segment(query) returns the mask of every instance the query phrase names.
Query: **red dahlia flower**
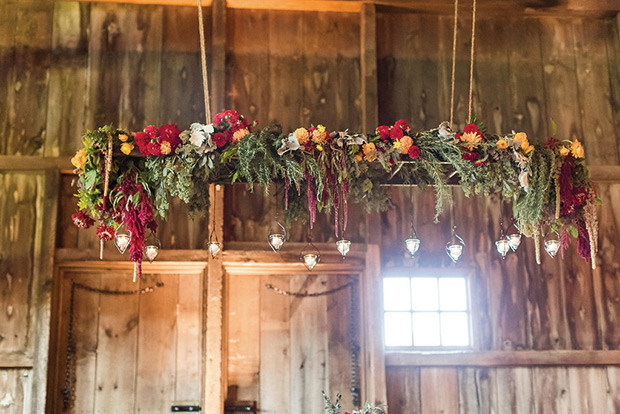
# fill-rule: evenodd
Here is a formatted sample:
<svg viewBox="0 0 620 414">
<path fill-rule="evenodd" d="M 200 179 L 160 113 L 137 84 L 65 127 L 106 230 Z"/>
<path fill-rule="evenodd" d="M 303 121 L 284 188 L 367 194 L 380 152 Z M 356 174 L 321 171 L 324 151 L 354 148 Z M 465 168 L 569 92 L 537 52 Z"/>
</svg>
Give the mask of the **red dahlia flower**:
<svg viewBox="0 0 620 414">
<path fill-rule="evenodd" d="M 418 146 L 414 145 L 412 145 L 409 149 L 408 154 L 410 158 L 415 159 L 419 158 L 421 152 Z"/>
<path fill-rule="evenodd" d="M 94 219 L 81 210 L 77 210 L 76 213 L 72 214 L 72 218 L 73 222 L 78 228 L 82 229 L 86 229 L 90 227 L 95 223 Z"/>
</svg>

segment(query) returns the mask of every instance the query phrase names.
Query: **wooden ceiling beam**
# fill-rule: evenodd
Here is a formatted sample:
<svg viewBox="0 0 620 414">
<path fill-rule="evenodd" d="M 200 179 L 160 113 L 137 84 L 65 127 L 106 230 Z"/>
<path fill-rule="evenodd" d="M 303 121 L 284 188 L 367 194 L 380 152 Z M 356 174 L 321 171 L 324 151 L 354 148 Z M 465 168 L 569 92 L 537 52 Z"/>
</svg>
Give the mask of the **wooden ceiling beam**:
<svg viewBox="0 0 620 414">
<path fill-rule="evenodd" d="M 313 11 L 360 13 L 365 2 L 380 6 L 380 11 L 400 10 L 414 12 L 448 14 L 453 12 L 453 0 L 384 0 L 367 1 L 357 0 L 226 0 L 227 8 L 275 10 Z M 505 15 L 511 13 L 530 15 L 582 16 L 606 16 L 611 17 L 620 11 L 620 0 L 478 0 L 478 10 L 481 15 Z M 188 6 L 196 6 L 197 0 L 79 0 L 89 2 L 107 2 L 150 5 Z M 207 7 L 212 6 L 212 0 L 202 0 L 202 6 Z M 460 5 L 464 11 L 470 9 L 470 3 Z"/>
</svg>

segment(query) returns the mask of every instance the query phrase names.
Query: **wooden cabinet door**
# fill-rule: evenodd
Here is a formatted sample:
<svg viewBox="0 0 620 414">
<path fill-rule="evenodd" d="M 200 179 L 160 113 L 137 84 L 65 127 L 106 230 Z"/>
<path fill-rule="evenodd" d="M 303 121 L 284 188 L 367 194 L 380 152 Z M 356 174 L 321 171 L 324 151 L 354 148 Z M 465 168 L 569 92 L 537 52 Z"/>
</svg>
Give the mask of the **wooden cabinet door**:
<svg viewBox="0 0 620 414">
<path fill-rule="evenodd" d="M 70 409 L 63 412 L 78 413 L 140 413 L 170 412 L 172 405 L 202 405 L 203 379 L 203 316 L 202 285 L 203 269 L 176 274 L 172 265 L 165 273 L 149 270 L 149 265 L 145 265 L 145 274 L 137 283 L 132 282 L 132 264 L 125 262 L 97 262 L 80 266 L 79 262 L 59 269 L 59 316 L 56 340 L 53 400 L 51 404 L 54 413 L 60 413 L 69 405 Z"/>
</svg>

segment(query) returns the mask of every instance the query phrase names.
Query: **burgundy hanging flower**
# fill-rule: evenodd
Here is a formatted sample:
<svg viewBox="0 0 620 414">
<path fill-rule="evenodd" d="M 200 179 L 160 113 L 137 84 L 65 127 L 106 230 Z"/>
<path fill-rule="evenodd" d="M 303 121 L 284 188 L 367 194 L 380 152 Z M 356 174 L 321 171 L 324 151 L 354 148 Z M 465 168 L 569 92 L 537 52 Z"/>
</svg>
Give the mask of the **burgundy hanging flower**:
<svg viewBox="0 0 620 414">
<path fill-rule="evenodd" d="M 94 219 L 81 210 L 77 210 L 76 213 L 72 214 L 72 218 L 73 222 L 78 228 L 82 229 L 86 229 L 90 227 L 95 223 Z"/>
<path fill-rule="evenodd" d="M 114 238 L 114 234 L 115 232 L 113 227 L 105 224 L 100 224 L 97 228 L 97 234 L 99 239 L 103 241 L 109 241 L 113 239 Z"/>
<path fill-rule="evenodd" d="M 420 154 L 420 149 L 418 146 L 414 145 L 412 145 L 409 149 L 408 154 L 411 159 L 415 159 L 419 158 Z"/>
</svg>

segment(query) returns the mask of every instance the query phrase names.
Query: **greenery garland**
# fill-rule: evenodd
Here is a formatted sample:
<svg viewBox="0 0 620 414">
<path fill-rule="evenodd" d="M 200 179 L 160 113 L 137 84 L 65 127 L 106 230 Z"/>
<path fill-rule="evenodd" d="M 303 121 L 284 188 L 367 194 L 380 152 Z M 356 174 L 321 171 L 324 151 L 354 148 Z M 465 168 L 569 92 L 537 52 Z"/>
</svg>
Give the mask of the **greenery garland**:
<svg viewBox="0 0 620 414">
<path fill-rule="evenodd" d="M 86 133 L 83 138 L 84 146 L 72 160 L 79 177 L 78 210 L 73 216 L 75 224 L 85 229 L 99 220 L 98 233 L 103 240 L 109 240 L 111 231 L 121 225 L 130 207 L 145 215 L 144 204 L 152 205 L 152 214 L 166 218 L 170 197 L 180 197 L 193 211 L 202 212 L 209 207 L 208 184 L 241 181 L 261 185 L 267 193 L 272 182 L 283 183 L 287 215 L 296 219 L 308 216 L 312 225 L 316 212 L 343 211 L 346 228 L 348 200 L 363 204 L 367 211 L 384 211 L 392 206 L 385 185 L 395 181 L 433 187 L 436 193 L 436 220 L 443 209 L 444 201 L 452 202 L 448 185 L 459 184 L 467 195 L 500 193 L 506 198 L 513 198 L 514 218 L 522 232 L 529 236 L 537 234 L 542 225 L 561 234 L 564 249 L 570 235 L 590 243 L 579 248 L 581 256 L 589 260 L 596 252 L 597 222 L 593 206 L 598 201 L 584 162 L 583 148 L 579 141 L 560 141 L 551 137 L 542 145 L 532 145 L 523 131 L 500 136 L 486 134 L 483 124 L 475 120 L 457 134 L 444 122 L 437 129 L 415 132 L 403 119 L 390 126 L 382 125 L 368 135 L 340 131 L 328 133 L 323 125 L 300 128 L 286 135 L 276 124 L 259 130 L 234 110 L 216 114 L 211 125 L 193 124 L 182 133 L 175 125 L 151 126 L 135 134 L 107 126 Z M 105 160 L 108 137 L 112 137 L 115 149 L 110 176 L 110 202 L 103 207 Z M 140 188 L 127 196 L 128 180 Z M 340 226 L 336 215 L 336 233 Z"/>
</svg>

